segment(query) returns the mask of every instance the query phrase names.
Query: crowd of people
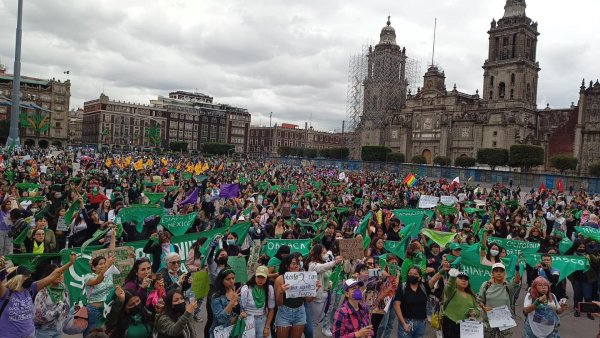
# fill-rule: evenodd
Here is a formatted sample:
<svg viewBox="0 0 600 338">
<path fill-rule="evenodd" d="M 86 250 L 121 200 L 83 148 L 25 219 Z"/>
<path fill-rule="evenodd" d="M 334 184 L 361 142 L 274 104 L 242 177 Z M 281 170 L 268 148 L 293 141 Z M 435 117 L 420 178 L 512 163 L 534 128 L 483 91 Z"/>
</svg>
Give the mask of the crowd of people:
<svg viewBox="0 0 600 338">
<path fill-rule="evenodd" d="M 0 222 L 0 337 L 60 337 L 65 333 L 76 333 L 88 337 L 241 337 L 251 321 L 254 337 L 358 337 L 424 337 L 426 330 L 434 330 L 439 337 L 459 337 L 464 320 L 482 324 L 485 337 L 559 337 L 560 313 L 572 309 L 575 318 L 581 316 L 579 302 L 599 302 L 600 247 L 589 233 L 578 232 L 578 227 L 599 229 L 600 199 L 584 191 L 559 192 L 542 189 L 522 192 L 520 187 L 498 183 L 489 188 L 423 177 L 410 184 L 404 179 L 407 173 L 346 171 L 342 168 L 323 168 L 311 164 L 292 166 L 273 161 L 232 160 L 224 157 L 194 158 L 182 155 L 86 153 L 82 148 L 55 154 L 35 148 L 1 157 Z M 130 266 L 117 266 L 115 255 L 84 255 L 85 247 L 115 250 L 137 241 L 147 241 Z M 526 257 L 503 248 L 500 240 L 536 243 L 540 262 L 525 264 Z M 76 261 L 89 258 L 89 272 L 80 279 L 82 288 L 75 295 L 64 278 Z M 493 311 L 506 306 L 513 319 L 524 317 L 523 333 L 512 327 L 496 327 L 489 318 Z M 557 254 L 585 259 L 590 267 L 565 273 L 552 265 Z M 163 217 L 196 214 L 183 236 L 163 226 Z M 360 257 L 344 258 L 340 241 L 361 238 Z M 161 213 L 135 221 L 125 216 L 130 208 L 147 205 Z M 473 256 L 490 276 L 479 286 L 468 272 Z M 239 280 L 240 269 L 231 265 L 231 257 L 245 257 L 248 280 Z M 294 287 L 288 276 L 309 278 L 305 293 L 291 292 Z M 418 224 L 410 224 L 399 210 L 418 211 Z M 423 196 L 437 198 L 436 207 L 418 208 Z M 178 237 L 196 235 L 190 247 L 179 245 Z M 201 287 L 194 275 L 202 272 L 209 276 Z M 566 284 L 571 283 L 575 295 L 569 301 Z M 194 292 L 204 286 L 207 295 L 198 298 Z M 266 243 L 279 243 L 273 252 L 266 249 Z M 445 242 L 430 234 L 450 235 Z M 518 302 L 524 306 L 522 314 L 514 312 Z M 306 249 L 294 244 L 308 240 Z M 31 264 L 18 264 L 24 256 Z M 593 321 L 593 313 L 584 314 Z"/>
</svg>

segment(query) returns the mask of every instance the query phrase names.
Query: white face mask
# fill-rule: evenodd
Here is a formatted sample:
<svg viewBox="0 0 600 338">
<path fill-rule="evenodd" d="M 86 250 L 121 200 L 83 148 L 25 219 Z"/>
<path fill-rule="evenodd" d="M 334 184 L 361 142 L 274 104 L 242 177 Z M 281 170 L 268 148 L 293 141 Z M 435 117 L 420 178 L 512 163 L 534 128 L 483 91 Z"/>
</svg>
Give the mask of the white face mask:
<svg viewBox="0 0 600 338">
<path fill-rule="evenodd" d="M 500 251 L 496 250 L 492 249 L 491 251 L 490 249 L 490 255 L 494 257 L 498 256 L 499 252 Z"/>
<path fill-rule="evenodd" d="M 325 261 L 326 261 L 330 258 L 329 257 L 327 254 L 323 254 L 322 256 L 322 260 Z"/>
</svg>

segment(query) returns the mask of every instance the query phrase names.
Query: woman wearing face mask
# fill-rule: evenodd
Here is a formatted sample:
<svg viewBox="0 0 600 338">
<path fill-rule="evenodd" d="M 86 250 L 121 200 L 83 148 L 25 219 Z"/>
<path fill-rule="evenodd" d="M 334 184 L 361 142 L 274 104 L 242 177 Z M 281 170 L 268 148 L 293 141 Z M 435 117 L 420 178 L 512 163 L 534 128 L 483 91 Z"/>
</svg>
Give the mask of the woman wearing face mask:
<svg viewBox="0 0 600 338">
<path fill-rule="evenodd" d="M 165 262 L 165 257 L 172 253 L 179 253 L 179 248 L 170 243 L 171 238 L 171 234 L 167 231 L 163 231 L 156 234 L 152 234 L 149 240 L 143 249 L 143 252 L 152 255 L 152 272 L 156 273 L 158 271 L 166 267 Z M 153 242 L 158 239 L 157 243 Z"/>
<path fill-rule="evenodd" d="M 58 338 L 62 336 L 62 330 L 64 322 L 69 312 L 69 297 L 68 290 L 64 282 L 64 277 L 62 274 L 46 287 L 40 290 L 34 298 L 34 320 L 36 331 L 36 337 L 43 338 Z M 50 264 L 45 275 L 57 268 L 55 264 Z"/>
<path fill-rule="evenodd" d="M 408 270 L 407 282 L 399 285 L 394 300 L 393 307 L 400 324 L 398 328 L 398 337 L 405 337 L 416 338 L 423 337 L 425 332 L 425 322 L 427 318 L 427 309 L 428 297 L 438 280 L 442 279 L 444 273 L 448 272 L 450 267 L 446 260 L 442 270 L 434 275 L 426 284 L 421 280 L 421 268 L 413 266 Z"/>
<path fill-rule="evenodd" d="M 501 261 L 499 256 L 501 251 L 500 246 L 494 243 L 488 244 L 488 232 L 486 231 L 483 236 L 483 240 L 481 241 L 480 248 L 480 258 L 481 264 L 488 266 L 492 266 L 496 263 L 500 263 Z"/>
<path fill-rule="evenodd" d="M 227 327 L 234 324 L 240 318 L 246 318 L 247 314 L 242 310 L 239 304 L 240 296 L 240 290 L 235 290 L 235 275 L 232 269 L 224 269 L 218 274 L 214 285 L 215 291 L 211 298 L 211 304 L 213 316 L 213 321 L 210 327 L 211 337 L 214 337 L 214 330 L 216 327 L 223 326 Z"/>
<path fill-rule="evenodd" d="M 352 279 L 348 279 L 344 283 L 342 288 L 344 292 L 345 299 L 342 304 L 335 312 L 333 322 L 332 337 L 339 338 L 353 337 L 362 338 L 372 337 L 375 333 L 369 319 L 369 308 L 362 302 L 363 296 L 361 289 L 365 284 L 361 281 L 357 281 Z"/>
<path fill-rule="evenodd" d="M 116 298 L 107 317 L 106 330 L 110 337 L 139 338 L 143 338 L 152 336 L 152 324 L 140 298 L 136 295 L 134 290 L 125 289 L 125 291 L 119 286 L 115 286 L 115 292 Z"/>
<path fill-rule="evenodd" d="M 291 250 L 288 245 L 283 245 L 278 248 L 277 252 L 269 261 L 267 265 L 269 272 L 269 278 L 273 280 L 279 276 L 278 270 L 281 263 L 284 258 L 290 255 Z"/>
<path fill-rule="evenodd" d="M 568 277 L 572 284 L 574 296 L 573 297 L 575 310 L 574 314 L 575 318 L 580 316 L 578 308 L 579 302 L 588 302 L 592 301 L 592 294 L 593 285 L 591 285 L 597 281 L 597 276 L 593 275 L 595 270 L 591 269 L 585 272 L 581 271 L 576 271 L 570 275 Z M 575 249 L 575 255 L 592 258 L 587 251 L 586 242 L 580 241 L 582 242 L 576 242 L 573 246 Z M 590 319 L 594 319 L 591 314 L 587 314 Z M 592 266 L 591 262 L 590 260 L 590 266 Z"/>
<path fill-rule="evenodd" d="M 274 290 L 272 286 L 268 284 L 268 269 L 265 265 L 257 267 L 255 275 L 250 279 L 246 285 L 242 286 L 240 294 L 240 300 L 241 310 L 249 315 L 254 316 L 255 328 L 255 335 L 257 338 L 264 337 L 271 337 L 270 327 L 274 316 L 275 301 Z"/>
<path fill-rule="evenodd" d="M 224 247 L 227 252 L 228 256 L 236 256 L 241 255 L 241 250 L 237 243 L 238 243 L 238 237 L 237 233 L 233 232 L 230 233 L 226 235 L 226 242 L 224 246 Z"/>
<path fill-rule="evenodd" d="M 218 249 L 216 252 L 214 251 L 217 244 L 214 240 L 211 244 L 211 249 L 207 259 L 210 282 L 210 287 L 208 295 L 206 299 L 208 300 L 212 299 L 212 295 L 214 291 L 214 288 L 218 274 L 227 268 L 228 257 L 227 252 L 223 249 Z M 213 313 L 211 303 L 212 302 L 208 301 L 206 302 L 207 320 L 204 330 L 204 337 L 210 337 L 210 329 L 213 322 Z M 214 260 L 213 257 L 213 252 L 214 254 Z"/>
<path fill-rule="evenodd" d="M 34 304 L 32 296 L 41 291 L 52 284 L 61 283 L 63 274 L 72 265 L 77 256 L 73 254 L 69 263 L 59 268 L 54 269 L 47 277 L 37 281 L 33 281 L 30 271 L 25 266 L 12 267 L 5 270 L 5 264 L 4 257 L 0 257 L 0 304 L 6 304 L 0 318 L 0 326 L 2 330 L 2 336 L 7 337 L 34 337 L 36 332 L 34 321 Z"/>
<path fill-rule="evenodd" d="M 315 299 L 310 304 L 310 308 L 311 318 L 306 318 L 310 321 L 306 325 L 312 325 L 314 331 L 321 322 L 321 318 L 325 315 L 324 312 L 328 296 L 329 282 L 325 283 L 325 274 L 332 271 L 337 265 L 343 263 L 343 256 L 337 256 L 334 260 L 327 262 L 330 259 L 327 251 L 322 245 L 316 244 L 310 251 L 307 259 L 308 267 L 308 271 L 317 271 L 317 279 L 324 287 L 318 291 Z M 326 336 L 330 332 L 324 332 Z"/>
<path fill-rule="evenodd" d="M 185 299 L 181 291 L 176 289 L 168 292 L 165 298 L 165 305 L 163 313 L 156 319 L 156 330 L 158 338 L 172 338 L 176 337 L 187 338 L 196 337 L 195 328 L 192 319 L 192 315 L 196 307 L 196 302 L 192 302 L 186 305 Z"/>
</svg>

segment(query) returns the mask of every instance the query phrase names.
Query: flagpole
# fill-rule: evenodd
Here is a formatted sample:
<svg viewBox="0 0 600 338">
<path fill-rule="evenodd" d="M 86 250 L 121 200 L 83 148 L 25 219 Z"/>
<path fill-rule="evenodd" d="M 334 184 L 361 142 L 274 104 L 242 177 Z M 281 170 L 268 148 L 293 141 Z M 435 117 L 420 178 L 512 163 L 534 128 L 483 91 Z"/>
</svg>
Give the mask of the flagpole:
<svg viewBox="0 0 600 338">
<path fill-rule="evenodd" d="M 14 67 L 13 82 L 12 97 L 11 118 L 9 134 L 7 141 L 7 148 L 12 146 L 19 148 L 20 144 L 18 122 L 19 124 L 20 102 L 20 93 L 21 71 L 21 49 L 22 27 L 22 18 L 23 0 L 18 0 L 17 25 L 16 31 L 15 54 Z"/>
</svg>

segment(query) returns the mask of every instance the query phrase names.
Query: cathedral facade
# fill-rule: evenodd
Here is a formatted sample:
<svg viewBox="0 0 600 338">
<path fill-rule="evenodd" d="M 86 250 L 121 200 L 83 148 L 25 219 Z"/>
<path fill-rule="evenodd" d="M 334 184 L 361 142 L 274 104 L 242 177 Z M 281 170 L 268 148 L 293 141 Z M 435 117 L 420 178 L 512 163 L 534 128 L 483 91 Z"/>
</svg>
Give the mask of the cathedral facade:
<svg viewBox="0 0 600 338">
<path fill-rule="evenodd" d="M 489 39 L 488 57 L 483 64 L 483 89 L 481 93 L 462 93 L 453 85 L 451 89 L 447 88 L 446 75 L 440 67 L 432 64 L 424 75 L 423 85 L 414 93 L 406 92 L 406 81 L 403 67 L 407 56 L 406 50 L 397 46 L 395 33 L 389 21 L 382 31 L 380 43 L 369 51 L 369 75 L 378 73 L 380 65 L 394 63 L 385 59 L 402 60 L 393 83 L 381 77 L 369 78 L 364 82 L 364 100 L 363 115 L 359 129 L 361 145 L 386 145 L 395 152 L 404 153 L 408 162 L 414 155 L 423 155 L 429 164 L 437 156 L 448 156 L 452 162 L 459 156 L 475 157 L 479 148 L 508 148 L 515 144 L 532 144 L 544 147 L 547 160 L 558 153 L 580 156 L 581 172 L 585 173 L 588 166 L 600 153 L 600 84 L 581 87 L 579 105 L 561 109 L 537 109 L 538 75 L 540 68 L 537 58 L 538 24 L 527 17 L 525 0 L 507 0 L 503 17 L 497 21 L 493 20 L 488 31 Z M 590 122 L 596 122 L 597 129 L 590 126 Z M 386 106 L 379 103 L 385 97 Z M 388 88 L 397 88 L 394 92 Z"/>
</svg>

